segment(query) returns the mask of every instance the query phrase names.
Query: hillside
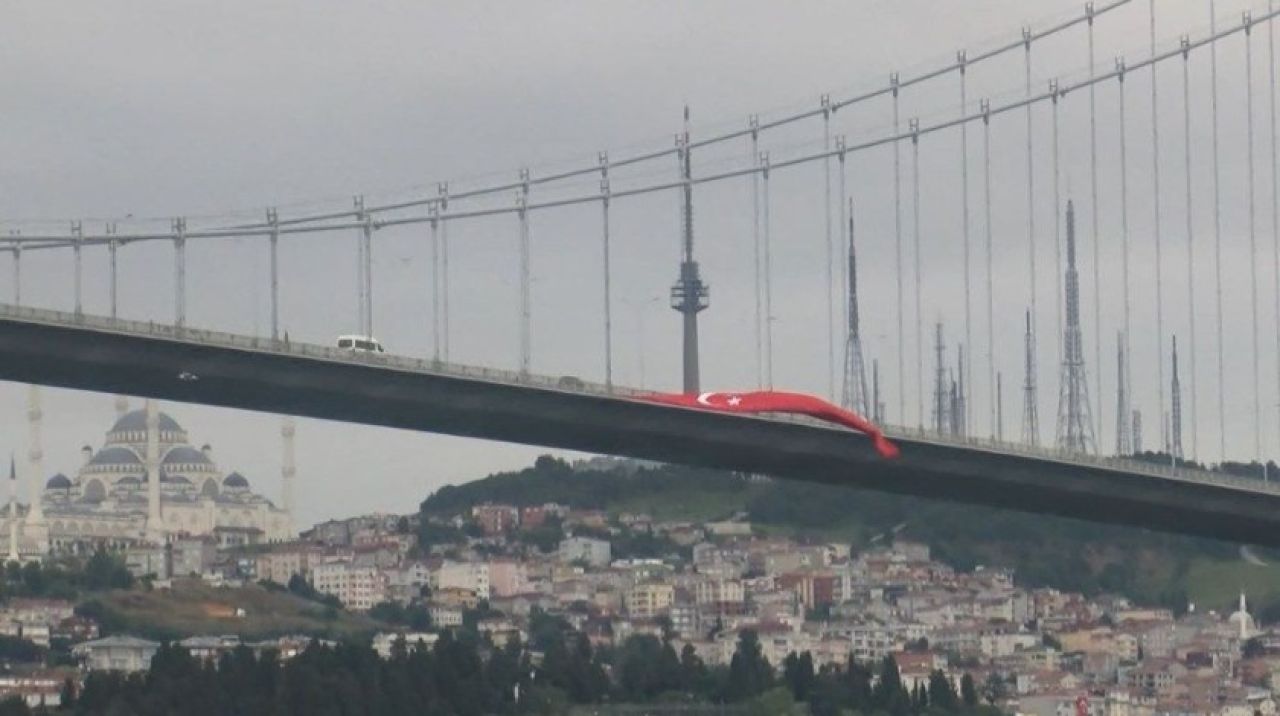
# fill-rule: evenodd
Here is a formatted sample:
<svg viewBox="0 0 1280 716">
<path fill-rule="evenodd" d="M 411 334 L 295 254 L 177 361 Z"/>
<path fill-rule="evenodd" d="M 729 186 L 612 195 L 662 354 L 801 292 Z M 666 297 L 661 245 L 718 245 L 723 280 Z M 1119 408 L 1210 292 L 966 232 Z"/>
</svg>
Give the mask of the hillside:
<svg viewBox="0 0 1280 716">
<path fill-rule="evenodd" d="M 114 590 L 101 593 L 82 606 L 99 619 L 105 632 L 126 633 L 158 639 L 178 639 L 194 634 L 236 634 L 247 640 L 263 639 L 282 635 L 303 634 L 325 637 L 357 637 L 370 635 L 384 625 L 367 617 L 340 610 L 334 610 L 286 592 L 269 590 L 257 585 L 248 585 L 238 588 L 217 588 L 196 580 L 175 580 L 171 589 L 145 591 L 140 589 Z M 237 616 L 237 609 L 243 610 L 243 616 Z"/>
<path fill-rule="evenodd" d="M 1013 567 L 1024 584 L 1092 593 L 1112 590 L 1142 601 L 1183 609 L 1189 601 L 1205 608 L 1227 607 L 1241 587 L 1246 589 L 1266 620 L 1280 617 L 1280 556 L 1268 550 L 1253 550 L 1262 566 L 1242 559 L 1237 545 L 1063 518 L 1027 514 L 832 486 L 782 481 L 750 481 L 731 473 L 678 466 L 576 470 L 563 462 L 544 456 L 533 467 L 517 472 L 495 474 L 474 482 L 442 488 L 421 503 L 424 517 L 456 514 L 485 501 L 524 505 L 554 502 L 577 508 L 596 508 L 614 512 L 645 512 L 664 520 L 714 520 L 741 513 L 762 530 L 866 545 L 898 530 L 900 536 L 929 544 L 938 558 L 966 570 L 980 563 Z"/>
</svg>

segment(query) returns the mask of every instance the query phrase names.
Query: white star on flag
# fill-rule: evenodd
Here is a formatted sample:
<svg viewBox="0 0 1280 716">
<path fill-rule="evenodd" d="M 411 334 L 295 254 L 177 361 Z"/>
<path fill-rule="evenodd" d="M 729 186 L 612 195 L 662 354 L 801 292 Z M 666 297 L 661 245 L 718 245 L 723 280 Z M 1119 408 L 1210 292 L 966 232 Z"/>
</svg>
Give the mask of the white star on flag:
<svg viewBox="0 0 1280 716">
<path fill-rule="evenodd" d="M 742 401 L 741 397 L 737 395 L 733 395 L 727 401 L 728 405 L 737 407 Z"/>
</svg>

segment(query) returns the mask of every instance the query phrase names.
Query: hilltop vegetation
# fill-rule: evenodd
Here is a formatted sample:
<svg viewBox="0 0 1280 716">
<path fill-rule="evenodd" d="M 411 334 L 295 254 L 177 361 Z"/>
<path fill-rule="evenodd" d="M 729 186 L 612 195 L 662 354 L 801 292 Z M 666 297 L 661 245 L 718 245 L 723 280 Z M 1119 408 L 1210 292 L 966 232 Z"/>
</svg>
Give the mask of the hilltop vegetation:
<svg viewBox="0 0 1280 716">
<path fill-rule="evenodd" d="M 562 461 L 544 456 L 528 469 L 491 475 L 475 482 L 442 488 L 420 505 L 424 519 L 467 512 L 472 505 L 493 502 L 527 506 L 553 502 L 573 507 L 603 509 L 612 513 L 645 512 L 660 520 L 716 520 L 742 513 L 760 530 L 866 545 L 894 535 L 927 543 L 937 557 L 963 570 L 981 564 L 1013 567 L 1022 583 L 1094 594 L 1109 591 L 1180 610 L 1190 602 L 1206 608 L 1227 607 L 1237 589 L 1245 586 L 1265 617 L 1280 618 L 1280 569 L 1270 565 L 1276 559 L 1268 550 L 1255 550 L 1266 566 L 1243 561 L 1235 544 L 1108 525 L 824 485 L 782 481 L 753 481 L 732 473 L 670 465 L 651 468 L 576 469 Z"/>
</svg>

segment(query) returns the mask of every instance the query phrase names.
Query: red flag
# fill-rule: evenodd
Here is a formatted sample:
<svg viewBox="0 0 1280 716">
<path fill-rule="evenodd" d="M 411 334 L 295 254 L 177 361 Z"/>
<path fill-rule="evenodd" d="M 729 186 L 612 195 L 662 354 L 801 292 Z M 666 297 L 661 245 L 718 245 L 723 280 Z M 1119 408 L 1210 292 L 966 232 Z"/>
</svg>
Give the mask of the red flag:
<svg viewBox="0 0 1280 716">
<path fill-rule="evenodd" d="M 843 425 L 869 436 L 872 440 L 876 450 L 883 458 L 895 458 L 899 453 L 897 446 L 887 439 L 878 427 L 861 416 L 811 395 L 777 391 L 756 391 L 752 392 L 705 392 L 695 395 L 668 393 L 647 394 L 643 399 L 665 404 L 698 409 L 737 413 L 783 413 L 800 414 Z"/>
</svg>

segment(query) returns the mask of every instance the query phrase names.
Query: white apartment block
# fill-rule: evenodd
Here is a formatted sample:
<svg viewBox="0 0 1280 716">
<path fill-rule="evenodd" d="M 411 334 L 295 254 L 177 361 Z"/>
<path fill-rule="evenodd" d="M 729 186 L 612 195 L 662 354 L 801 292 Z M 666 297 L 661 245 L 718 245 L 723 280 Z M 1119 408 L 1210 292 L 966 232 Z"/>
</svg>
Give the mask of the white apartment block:
<svg viewBox="0 0 1280 716">
<path fill-rule="evenodd" d="M 477 598 L 488 600 L 491 596 L 490 572 L 488 563 L 478 562 L 458 562 L 446 561 L 438 570 L 436 582 L 438 589 L 443 590 L 451 588 L 474 592 Z"/>
<path fill-rule="evenodd" d="M 350 610 L 367 610 L 376 604 L 386 600 L 387 586 L 386 577 L 375 567 L 356 567 L 345 560 L 314 565 L 312 569 L 312 582 L 315 589 L 321 593 L 335 596 Z"/>
</svg>

